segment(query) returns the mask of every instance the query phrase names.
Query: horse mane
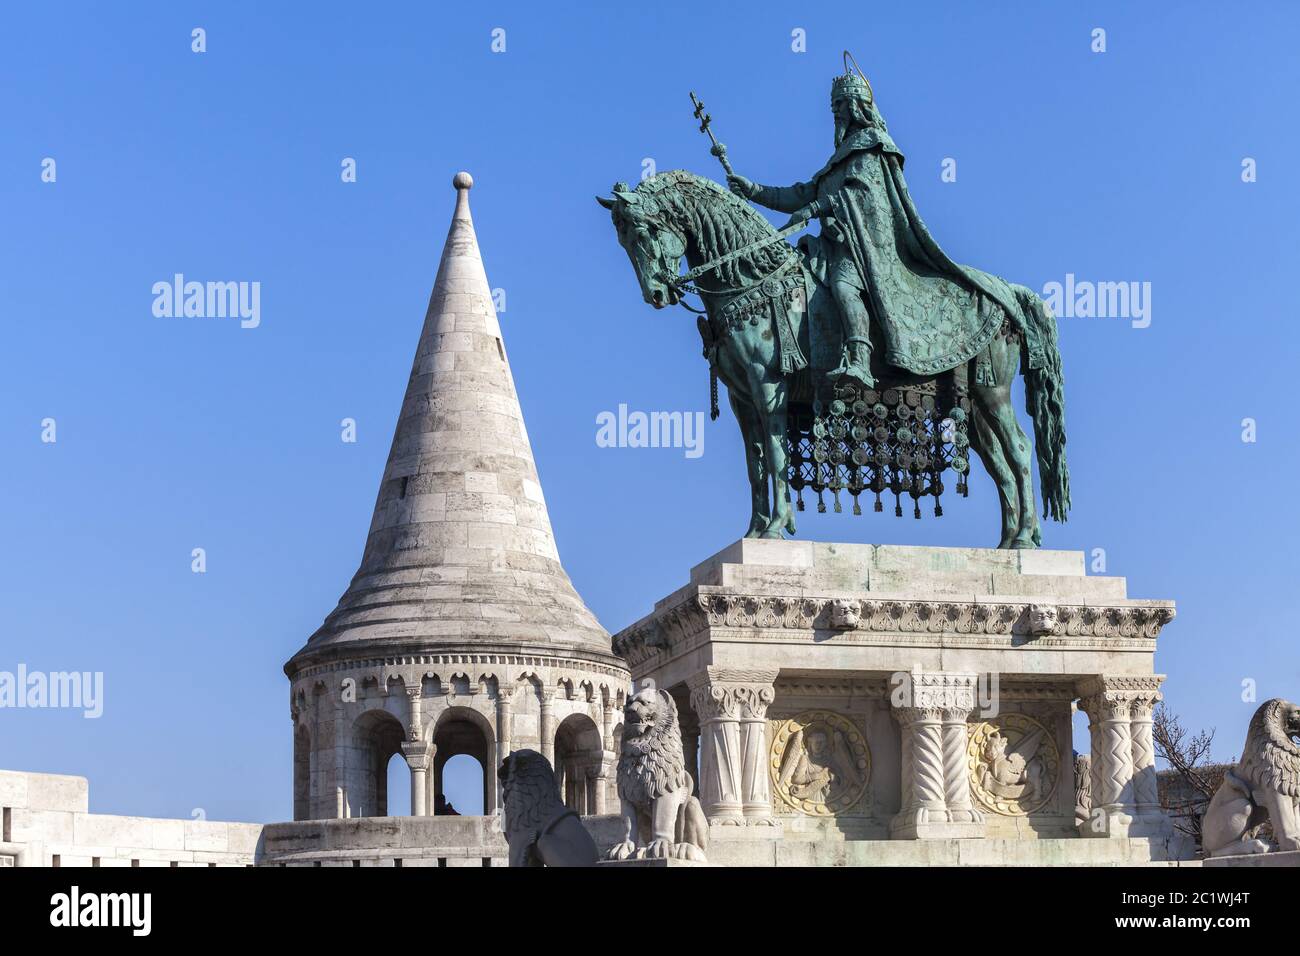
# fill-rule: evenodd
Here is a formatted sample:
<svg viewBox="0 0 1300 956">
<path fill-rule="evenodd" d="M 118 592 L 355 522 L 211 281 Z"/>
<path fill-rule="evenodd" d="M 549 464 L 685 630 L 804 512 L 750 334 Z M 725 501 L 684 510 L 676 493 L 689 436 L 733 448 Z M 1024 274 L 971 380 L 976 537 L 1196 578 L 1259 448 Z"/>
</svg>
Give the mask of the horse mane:
<svg viewBox="0 0 1300 956">
<path fill-rule="evenodd" d="M 774 235 L 777 231 L 766 218 L 747 202 L 716 182 L 683 170 L 673 170 L 657 174 L 641 182 L 636 189 L 637 194 L 653 196 L 660 208 L 660 216 L 670 223 L 680 226 L 694 244 L 701 262 L 710 261 L 758 240 Z M 773 271 L 792 253 L 786 242 L 772 244 L 719 266 L 712 274 L 724 286 L 734 287 Z"/>
</svg>

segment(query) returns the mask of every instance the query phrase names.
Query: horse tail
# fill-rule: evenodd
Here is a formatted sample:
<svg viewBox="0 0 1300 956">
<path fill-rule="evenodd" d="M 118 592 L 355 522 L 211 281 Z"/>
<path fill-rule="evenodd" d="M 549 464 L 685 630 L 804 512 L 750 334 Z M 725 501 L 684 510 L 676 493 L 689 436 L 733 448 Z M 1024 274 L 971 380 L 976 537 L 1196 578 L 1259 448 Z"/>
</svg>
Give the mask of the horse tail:
<svg viewBox="0 0 1300 956">
<path fill-rule="evenodd" d="M 1066 521 L 1071 504 L 1069 474 L 1065 453 L 1066 437 L 1064 423 L 1064 383 L 1056 320 L 1046 302 L 1028 288 L 1016 286 L 1015 290 L 1026 321 L 1023 372 L 1026 383 L 1026 404 L 1033 421 L 1036 452 L 1046 516 L 1061 522 Z"/>
</svg>

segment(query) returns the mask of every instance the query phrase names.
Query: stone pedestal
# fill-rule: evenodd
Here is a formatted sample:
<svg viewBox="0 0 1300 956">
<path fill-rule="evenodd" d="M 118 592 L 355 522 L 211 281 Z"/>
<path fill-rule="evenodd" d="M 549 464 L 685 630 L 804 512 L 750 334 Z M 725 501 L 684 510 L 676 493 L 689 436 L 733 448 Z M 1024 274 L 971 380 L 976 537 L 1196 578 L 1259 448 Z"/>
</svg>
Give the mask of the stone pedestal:
<svg viewBox="0 0 1300 956">
<path fill-rule="evenodd" d="M 1072 713 L 1076 699 L 1092 720 L 1091 741 L 1076 748 L 1091 752 L 1096 837 L 1158 837 L 1169 825 L 1157 806 L 1150 718 L 1162 678 L 1151 670 L 1157 635 L 1174 616 L 1173 602 L 1129 599 L 1123 578 L 1088 576 L 1082 553 L 823 544 L 814 542 L 740 540 L 692 569 L 688 584 L 657 603 L 653 612 L 615 636 L 613 648 L 629 662 L 634 680 L 651 679 L 678 698 L 683 727 L 698 733 L 700 801 L 717 834 L 751 837 L 731 827 L 775 824 L 802 839 L 870 840 L 1077 839 L 1086 827 L 1076 829 Z"/>
</svg>

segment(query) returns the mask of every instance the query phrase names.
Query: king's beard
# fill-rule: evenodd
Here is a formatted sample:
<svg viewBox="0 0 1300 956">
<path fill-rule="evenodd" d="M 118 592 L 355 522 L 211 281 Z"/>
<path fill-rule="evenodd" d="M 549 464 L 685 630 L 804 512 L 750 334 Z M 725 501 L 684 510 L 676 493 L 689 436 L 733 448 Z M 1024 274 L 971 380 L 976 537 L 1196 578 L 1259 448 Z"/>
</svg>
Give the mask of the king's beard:
<svg viewBox="0 0 1300 956">
<path fill-rule="evenodd" d="M 847 120 L 836 117 L 834 135 L 834 145 L 837 149 L 848 137 L 859 130 L 872 125 L 870 117 L 865 114 L 861 106 L 855 106 L 852 111 L 852 116 Z"/>
</svg>

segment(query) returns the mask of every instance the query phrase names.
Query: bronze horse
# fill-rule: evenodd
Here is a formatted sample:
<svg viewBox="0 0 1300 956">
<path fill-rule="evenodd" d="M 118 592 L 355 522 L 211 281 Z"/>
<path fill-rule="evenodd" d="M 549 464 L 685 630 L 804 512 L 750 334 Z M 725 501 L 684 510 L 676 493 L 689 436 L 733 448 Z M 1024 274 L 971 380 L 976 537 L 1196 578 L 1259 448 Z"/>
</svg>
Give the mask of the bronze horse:
<svg viewBox="0 0 1300 956">
<path fill-rule="evenodd" d="M 807 408 L 816 389 L 810 368 L 782 371 L 781 321 L 806 355 L 810 354 L 813 329 L 839 328 L 831 293 L 812 276 L 805 251 L 792 247 L 758 211 L 717 183 L 684 171 L 671 171 L 648 178 L 634 190 L 618 183 L 612 197 L 597 199 L 611 214 L 620 242 L 632 262 L 645 301 L 657 309 L 680 303 L 683 291 L 699 292 L 709 321 L 701 330 L 717 376 L 726 384 L 729 401 L 741 429 L 752 496 L 752 515 L 747 537 L 779 538 L 796 530 L 790 491 L 790 418 L 793 408 Z M 1003 520 L 999 548 L 1035 548 L 1042 542 L 1033 488 L 1031 450 L 1012 406 L 1010 383 L 1021 365 L 1025 336 L 1015 323 L 1028 316 L 1047 356 L 1041 368 L 1026 370 L 1026 400 L 1033 421 L 1045 512 L 1056 520 L 1065 520 L 1069 506 L 1069 477 L 1064 455 L 1063 384 L 1055 321 L 1040 298 L 1023 286 L 1012 286 L 1024 316 L 1007 319 L 1000 334 L 967 364 L 929 378 L 882 365 L 880 348 L 873 349 L 873 372 L 879 389 L 933 388 L 935 379 L 958 377 L 970 386 L 970 441 L 997 486 Z M 767 294 L 775 302 L 765 321 L 735 322 L 735 303 Z M 694 289 L 686 290 L 680 272 L 683 256 L 696 279 Z M 982 377 L 974 373 L 977 361 L 991 372 Z"/>
</svg>

